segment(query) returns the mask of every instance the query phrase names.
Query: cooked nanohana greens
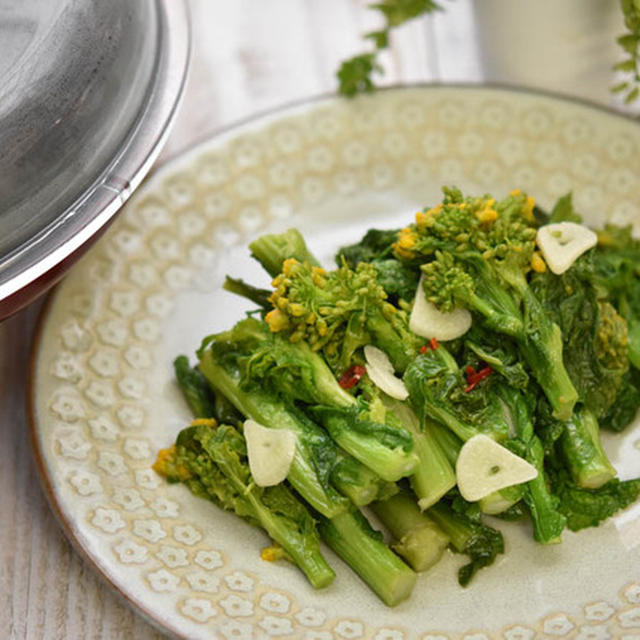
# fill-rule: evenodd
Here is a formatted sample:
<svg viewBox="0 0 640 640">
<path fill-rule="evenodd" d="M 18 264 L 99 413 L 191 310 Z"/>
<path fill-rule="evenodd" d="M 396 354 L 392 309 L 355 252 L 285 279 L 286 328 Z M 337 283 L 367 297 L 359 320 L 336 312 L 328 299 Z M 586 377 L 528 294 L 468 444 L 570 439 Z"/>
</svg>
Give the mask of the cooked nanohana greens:
<svg viewBox="0 0 640 640">
<path fill-rule="evenodd" d="M 170 448 L 160 451 L 155 470 L 263 529 L 273 542 L 261 553 L 264 560 L 286 559 L 297 565 L 316 589 L 327 586 L 336 576 L 323 556 L 321 539 L 354 570 L 387 605 L 393 606 L 409 596 L 419 573 L 432 567 L 448 548 L 469 558 L 457 576 L 462 586 L 504 551 L 503 536 L 486 517 L 529 520 L 533 538 L 541 544 L 559 543 L 564 530 L 594 526 L 639 498 L 640 480 L 620 481 L 601 444 L 600 429 L 622 432 L 634 419 L 640 405 L 640 241 L 632 238 L 631 229 L 608 225 L 594 236 L 583 227 L 568 195 L 560 199 L 549 215 L 534 205 L 534 199 L 517 190 L 499 202 L 490 196 L 466 197 L 458 189 L 444 188 L 444 200 L 417 213 L 414 222 L 397 230 L 369 230 L 359 243 L 339 250 L 336 269 L 323 269 L 297 230 L 260 237 L 249 248 L 272 279 L 272 289 L 259 288 L 229 275 L 224 288 L 258 305 L 233 327 L 203 339 L 194 367 L 181 355 L 174 362 L 177 381 L 195 418 Z M 288 430 L 288 459 L 270 453 L 279 449 L 274 430 Z M 557 251 L 570 244 L 571 259 Z M 472 322 L 455 322 L 463 312 Z"/>
</svg>

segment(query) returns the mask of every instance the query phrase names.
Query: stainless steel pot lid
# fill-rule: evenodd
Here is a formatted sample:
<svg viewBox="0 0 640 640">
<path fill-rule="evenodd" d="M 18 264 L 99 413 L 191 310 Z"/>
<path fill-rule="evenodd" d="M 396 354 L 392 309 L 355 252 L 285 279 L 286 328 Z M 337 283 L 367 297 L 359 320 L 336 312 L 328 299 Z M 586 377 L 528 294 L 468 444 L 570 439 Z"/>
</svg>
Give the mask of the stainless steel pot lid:
<svg viewBox="0 0 640 640">
<path fill-rule="evenodd" d="M 17 303 L 6 303 L 77 251 L 108 222 L 144 176 L 162 147 L 184 87 L 189 57 L 189 27 L 186 6 L 182 0 L 6 0 L 0 3 L 0 318 L 16 309 Z"/>
</svg>

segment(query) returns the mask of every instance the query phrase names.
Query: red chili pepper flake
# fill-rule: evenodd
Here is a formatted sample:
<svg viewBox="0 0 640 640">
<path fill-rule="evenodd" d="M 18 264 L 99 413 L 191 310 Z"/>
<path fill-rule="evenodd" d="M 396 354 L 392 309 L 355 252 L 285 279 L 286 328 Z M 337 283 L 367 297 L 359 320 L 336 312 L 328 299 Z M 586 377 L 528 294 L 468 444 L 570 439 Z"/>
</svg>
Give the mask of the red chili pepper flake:
<svg viewBox="0 0 640 640">
<path fill-rule="evenodd" d="M 480 381 L 488 377 L 492 372 L 491 366 L 487 366 L 480 370 L 479 370 L 474 378 L 475 381 Z"/>
<path fill-rule="evenodd" d="M 341 388 L 346 389 L 350 389 L 354 387 L 359 381 L 366 372 L 366 368 L 361 365 L 354 365 L 343 373 L 338 382 Z"/>
<path fill-rule="evenodd" d="M 481 381 L 487 378 L 492 372 L 491 366 L 486 366 L 481 369 L 477 371 L 470 365 L 465 368 L 468 386 L 464 389 L 467 393 L 474 389 L 477 384 Z"/>
<path fill-rule="evenodd" d="M 434 350 L 438 348 L 439 344 L 436 338 L 434 337 L 430 339 L 429 343 L 424 345 L 419 349 L 419 353 L 422 354 L 426 353 L 426 351 L 430 349 Z"/>
</svg>

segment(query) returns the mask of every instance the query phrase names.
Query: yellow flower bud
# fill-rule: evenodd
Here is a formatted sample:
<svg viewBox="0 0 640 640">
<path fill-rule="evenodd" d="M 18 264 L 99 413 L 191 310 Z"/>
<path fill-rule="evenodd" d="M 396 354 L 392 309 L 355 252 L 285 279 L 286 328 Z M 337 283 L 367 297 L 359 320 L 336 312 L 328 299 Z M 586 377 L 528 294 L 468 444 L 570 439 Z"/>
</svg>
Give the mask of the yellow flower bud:
<svg viewBox="0 0 640 640">
<path fill-rule="evenodd" d="M 269 326 L 270 330 L 274 333 L 288 328 L 289 324 L 289 319 L 287 315 L 283 313 L 280 309 L 274 309 L 269 312 L 265 315 L 265 320 Z"/>
<path fill-rule="evenodd" d="M 532 257 L 530 264 L 532 269 L 537 273 L 544 273 L 546 270 L 546 264 L 543 258 L 539 252 L 535 252 Z"/>
<path fill-rule="evenodd" d="M 434 218 L 441 212 L 442 208 L 442 204 L 441 203 L 431 208 L 426 211 L 421 211 L 417 213 L 415 218 L 417 226 L 421 229 L 423 229 L 429 226 Z M 406 232 L 403 228 L 402 233 Z"/>
<path fill-rule="evenodd" d="M 312 281 L 317 287 L 324 288 L 326 285 L 326 271 L 319 267 L 313 267 L 311 273 Z"/>
<path fill-rule="evenodd" d="M 305 315 L 306 310 L 302 304 L 298 303 L 290 303 L 288 309 L 291 314 L 295 317 L 299 317 Z"/>
<path fill-rule="evenodd" d="M 475 215 L 481 223 L 491 223 L 497 220 L 498 214 L 496 210 L 491 208 L 485 208 L 476 212 Z"/>
<path fill-rule="evenodd" d="M 292 275 L 294 268 L 300 263 L 294 258 L 288 258 L 283 262 L 282 269 L 282 273 L 286 276 Z"/>
<path fill-rule="evenodd" d="M 526 202 L 523 206 L 522 211 L 523 215 L 527 221 L 533 222 L 534 218 L 533 213 L 533 209 L 535 205 L 535 200 L 532 196 L 528 196 Z"/>
<path fill-rule="evenodd" d="M 190 424 L 192 426 L 208 426 L 212 428 L 217 427 L 217 423 L 216 419 L 212 418 L 197 418 L 192 420 Z"/>
</svg>

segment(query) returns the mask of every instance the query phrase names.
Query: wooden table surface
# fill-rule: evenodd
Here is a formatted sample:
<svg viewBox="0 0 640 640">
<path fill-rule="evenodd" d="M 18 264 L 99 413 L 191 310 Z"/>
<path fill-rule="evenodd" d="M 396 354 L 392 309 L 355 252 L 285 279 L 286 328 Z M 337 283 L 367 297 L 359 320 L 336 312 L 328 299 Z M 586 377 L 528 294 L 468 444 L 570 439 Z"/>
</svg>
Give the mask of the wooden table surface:
<svg viewBox="0 0 640 640">
<path fill-rule="evenodd" d="M 340 60 L 366 49 L 360 34 L 380 26 L 378 14 L 366 8 L 367 0 L 189 0 L 193 25 L 193 58 L 185 100 L 160 161 L 218 130 L 252 114 L 336 89 L 335 72 Z M 25 407 L 25 392 L 31 343 L 42 300 L 0 324 L 0 553 L 0 638 L 23 639 L 149 639 L 163 636 L 121 603 L 72 549 L 57 524 L 41 490 L 30 446 Z M 592 74 L 585 78 L 557 78 L 526 75 L 532 69 L 495 69 L 481 54 L 472 0 L 461 0 L 446 4 L 446 12 L 403 26 L 393 38 L 391 50 L 382 57 L 386 67 L 385 82 L 516 80 L 555 88 L 576 82 L 568 88 L 597 100 L 608 100 L 607 87 Z M 597 62 L 606 74 L 612 53 L 600 51 Z M 495 7 L 501 0 L 482 0 Z"/>
</svg>

